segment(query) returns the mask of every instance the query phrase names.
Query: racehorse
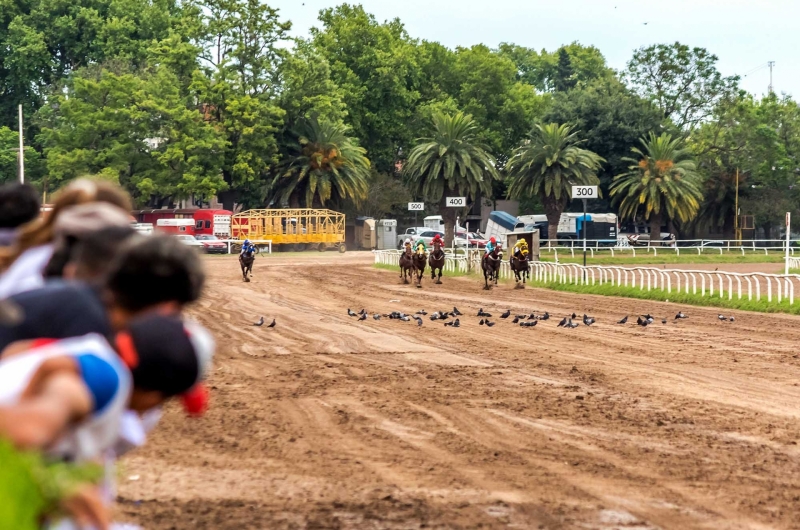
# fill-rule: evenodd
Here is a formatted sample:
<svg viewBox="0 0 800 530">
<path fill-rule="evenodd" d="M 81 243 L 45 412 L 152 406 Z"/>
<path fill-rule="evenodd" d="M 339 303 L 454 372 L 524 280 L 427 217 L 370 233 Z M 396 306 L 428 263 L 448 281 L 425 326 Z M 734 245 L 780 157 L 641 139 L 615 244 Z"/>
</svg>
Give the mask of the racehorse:
<svg viewBox="0 0 800 530">
<path fill-rule="evenodd" d="M 252 269 L 254 262 L 255 257 L 253 252 L 246 252 L 239 255 L 239 260 L 242 271 L 243 279 L 244 282 L 250 282 L 250 277 L 248 277 L 252 275 Z"/>
<path fill-rule="evenodd" d="M 434 248 L 429 257 L 428 262 L 431 268 L 431 279 L 435 281 L 436 284 L 442 284 L 441 279 L 446 258 L 441 243 L 435 241 L 432 243 Z M 437 270 L 438 272 L 438 279 L 437 276 Z"/>
<path fill-rule="evenodd" d="M 428 257 L 426 253 L 420 249 L 418 252 L 414 253 L 412 258 L 413 268 L 413 272 L 416 277 L 417 287 L 421 289 L 421 281 L 425 271 L 427 265 Z"/>
<path fill-rule="evenodd" d="M 518 254 L 511 257 L 509 262 L 511 270 L 514 272 L 517 284 L 517 288 L 524 287 L 525 280 L 530 278 L 530 269 L 528 256 L 527 252 L 523 251 Z M 518 284 L 521 280 L 523 285 Z"/>
<path fill-rule="evenodd" d="M 400 256 L 399 260 L 400 272 L 400 278 L 404 284 L 409 284 L 409 278 L 413 278 L 414 270 L 414 257 L 410 248 L 406 248 Z"/>
<path fill-rule="evenodd" d="M 490 289 L 489 281 L 493 281 L 494 285 L 497 285 L 499 276 L 499 271 L 502 260 L 502 253 L 499 246 L 493 249 L 492 252 L 485 254 L 482 260 L 482 265 L 485 281 L 485 291 Z"/>
</svg>

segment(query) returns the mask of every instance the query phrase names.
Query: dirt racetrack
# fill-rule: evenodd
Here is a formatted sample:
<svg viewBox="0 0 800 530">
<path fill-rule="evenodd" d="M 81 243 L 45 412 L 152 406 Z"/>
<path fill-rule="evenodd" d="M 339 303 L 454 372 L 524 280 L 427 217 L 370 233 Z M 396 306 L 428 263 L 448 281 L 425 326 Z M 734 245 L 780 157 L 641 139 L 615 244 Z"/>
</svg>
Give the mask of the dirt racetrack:
<svg viewBox="0 0 800 530">
<path fill-rule="evenodd" d="M 402 529 L 433 528 L 732 529 L 800 528 L 800 321 L 797 317 L 734 312 L 736 323 L 719 323 L 714 309 L 500 286 L 487 294 L 476 279 L 446 278 L 440 287 L 426 279 L 422 290 L 398 283 L 397 273 L 372 269 L 370 254 L 309 254 L 256 259 L 253 283 L 242 284 L 235 257 L 208 258 L 209 289 L 193 314 L 216 333 L 219 349 L 212 378 L 212 408 L 204 418 L 190 420 L 172 406 L 146 447 L 125 459 L 119 495 L 120 518 L 153 529 L 381 528 Z M 423 326 L 388 319 L 359 321 L 346 315 L 347 308 L 381 313 L 450 310 L 455 305 L 465 314 L 456 330 L 425 318 Z M 516 313 L 548 310 L 554 318 L 524 329 L 496 317 L 509 307 Z M 559 319 L 572 311 L 597 317 L 597 325 L 570 330 L 555 327 Z M 615 324 L 623 316 L 649 313 L 660 317 L 650 328 Z M 481 307 L 494 314 L 495 328 L 480 327 L 475 313 Z M 275 329 L 252 327 L 260 315 L 278 320 Z M 691 317 L 676 324 L 672 318 L 681 309 Z"/>
</svg>

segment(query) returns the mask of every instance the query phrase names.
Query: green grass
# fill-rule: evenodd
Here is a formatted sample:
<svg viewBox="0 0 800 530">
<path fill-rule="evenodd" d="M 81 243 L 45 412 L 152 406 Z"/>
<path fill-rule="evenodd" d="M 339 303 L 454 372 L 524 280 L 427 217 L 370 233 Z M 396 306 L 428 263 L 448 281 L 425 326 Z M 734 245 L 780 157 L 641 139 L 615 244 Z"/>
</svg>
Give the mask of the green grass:
<svg viewBox="0 0 800 530">
<path fill-rule="evenodd" d="M 587 265 L 639 265 L 684 264 L 721 264 L 784 263 L 783 256 L 776 254 L 767 255 L 755 253 L 748 253 L 743 256 L 739 253 L 709 253 L 699 254 L 684 253 L 677 255 L 674 251 L 660 250 L 657 256 L 650 252 L 637 250 L 637 254 L 634 258 L 630 252 L 618 253 L 612 257 L 608 251 L 596 252 L 594 259 L 587 251 Z M 575 257 L 571 256 L 568 249 L 558 249 L 558 259 L 560 263 L 583 263 L 583 256 L 582 251 L 575 250 Z M 555 261 L 555 254 L 541 250 L 540 260 L 551 262 Z"/>
<path fill-rule="evenodd" d="M 794 305 L 789 304 L 788 298 L 784 298 L 779 305 L 777 297 L 773 296 L 773 302 L 768 302 L 763 294 L 761 300 L 747 300 L 744 296 L 740 301 L 734 293 L 734 298 L 729 300 L 727 290 L 721 299 L 716 291 L 714 296 L 702 296 L 685 292 L 679 293 L 675 290 L 670 293 L 656 289 L 649 291 L 636 287 L 614 286 L 607 284 L 584 285 L 550 282 L 540 282 L 531 279 L 528 284 L 531 287 L 548 289 L 557 291 L 606 296 L 622 297 L 699 306 L 724 308 L 767 313 L 784 313 L 800 315 L 800 296 Z M 469 273 L 455 273 L 445 272 L 442 276 L 455 277 L 482 277 L 478 272 L 473 271 Z M 374 264 L 374 268 L 398 272 L 398 266 L 392 265 Z M 514 283 L 512 278 L 502 278 L 499 283 L 509 285 Z"/>
<path fill-rule="evenodd" d="M 609 284 L 582 285 L 563 283 L 530 281 L 530 286 L 566 292 L 622 297 L 684 304 L 700 306 L 716 307 L 768 313 L 779 313 L 800 314 L 800 299 L 793 305 L 789 304 L 788 298 L 784 298 L 779 305 L 773 295 L 773 302 L 767 302 L 763 294 L 761 300 L 747 300 L 745 296 L 739 301 L 734 293 L 734 299 L 729 300 L 727 290 L 721 299 L 716 291 L 714 296 L 703 296 L 692 294 L 654 290 L 648 291 L 637 287 L 613 286 Z"/>
</svg>

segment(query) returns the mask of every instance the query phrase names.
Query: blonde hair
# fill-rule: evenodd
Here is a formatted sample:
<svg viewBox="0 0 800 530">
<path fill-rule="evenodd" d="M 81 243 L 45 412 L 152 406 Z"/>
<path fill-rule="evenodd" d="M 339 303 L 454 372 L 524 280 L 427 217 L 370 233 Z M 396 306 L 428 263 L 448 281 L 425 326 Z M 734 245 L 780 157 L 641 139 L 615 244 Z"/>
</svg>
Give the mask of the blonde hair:
<svg viewBox="0 0 800 530">
<path fill-rule="evenodd" d="M 118 207 L 126 212 L 130 212 L 132 208 L 131 200 L 126 192 L 117 186 L 101 181 L 93 181 L 85 179 L 79 179 L 72 182 L 62 190 L 58 192 L 52 208 L 43 218 L 36 219 L 20 227 L 16 243 L 10 249 L 0 255 L 0 271 L 6 270 L 22 253 L 33 247 L 50 243 L 54 240 L 54 225 L 60 214 L 66 209 L 72 206 L 94 202 L 105 202 Z"/>
</svg>

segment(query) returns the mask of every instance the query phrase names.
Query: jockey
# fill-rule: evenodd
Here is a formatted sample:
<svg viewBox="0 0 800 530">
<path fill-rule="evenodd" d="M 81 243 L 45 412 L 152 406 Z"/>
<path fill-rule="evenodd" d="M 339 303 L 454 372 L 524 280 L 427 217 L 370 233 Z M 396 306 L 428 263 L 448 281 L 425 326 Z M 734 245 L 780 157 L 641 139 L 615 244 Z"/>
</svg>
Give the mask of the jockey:
<svg viewBox="0 0 800 530">
<path fill-rule="evenodd" d="M 411 247 L 412 243 L 410 238 L 406 238 L 404 242 L 404 246 L 405 250 L 411 250 Z"/>
<path fill-rule="evenodd" d="M 490 241 L 486 244 L 485 249 L 485 254 L 489 254 L 494 251 L 495 247 L 496 249 L 497 243 L 496 239 L 493 235 L 490 239 Z"/>
<path fill-rule="evenodd" d="M 435 248 L 436 245 L 444 246 L 444 242 L 440 235 L 441 234 L 436 234 L 433 239 L 432 242 L 432 246 Z"/>
<path fill-rule="evenodd" d="M 427 251 L 427 248 L 424 240 L 422 239 L 418 239 L 415 245 L 416 250 L 417 248 L 417 253 L 421 255 Z"/>
<path fill-rule="evenodd" d="M 255 246 L 251 243 L 249 239 L 246 239 L 242 245 L 242 249 L 240 253 L 240 256 L 253 253 L 255 250 Z"/>
<path fill-rule="evenodd" d="M 528 252 L 528 247 L 526 239 L 519 239 L 516 243 L 513 249 L 513 254 L 516 258 L 517 256 L 522 257 L 527 256 Z"/>
</svg>

